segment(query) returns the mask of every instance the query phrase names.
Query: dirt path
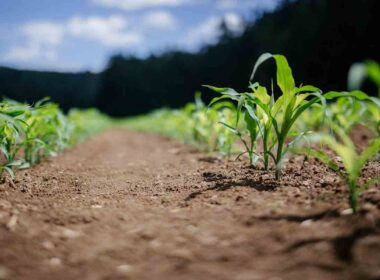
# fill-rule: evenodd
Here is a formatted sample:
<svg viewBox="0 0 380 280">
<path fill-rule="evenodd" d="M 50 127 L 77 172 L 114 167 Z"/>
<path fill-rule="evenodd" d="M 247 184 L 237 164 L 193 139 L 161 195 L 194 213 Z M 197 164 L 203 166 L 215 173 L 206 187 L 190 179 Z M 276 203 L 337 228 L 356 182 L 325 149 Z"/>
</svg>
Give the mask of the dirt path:
<svg viewBox="0 0 380 280">
<path fill-rule="evenodd" d="M 277 183 L 264 171 L 248 169 L 243 162 L 227 162 L 208 157 L 174 141 L 157 136 L 115 129 L 94 137 L 72 149 L 27 171 L 20 172 L 16 182 L 0 184 L 0 279 L 242 279 L 380 279 L 380 188 L 375 188 L 364 196 L 364 209 L 356 216 L 339 214 L 347 207 L 345 199 L 345 188 L 338 185 L 336 176 L 320 165 L 313 165 L 302 157 L 293 158 L 286 169 L 293 174 Z M 379 164 L 372 164 L 366 171 L 368 177 L 380 171 Z"/>
</svg>

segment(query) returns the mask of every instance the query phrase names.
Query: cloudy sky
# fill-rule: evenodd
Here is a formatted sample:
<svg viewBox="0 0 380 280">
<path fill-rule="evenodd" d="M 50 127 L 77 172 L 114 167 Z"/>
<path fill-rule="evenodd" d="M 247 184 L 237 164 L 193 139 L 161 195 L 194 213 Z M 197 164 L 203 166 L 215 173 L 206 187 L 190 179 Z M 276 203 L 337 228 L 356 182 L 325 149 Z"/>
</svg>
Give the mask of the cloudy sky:
<svg viewBox="0 0 380 280">
<path fill-rule="evenodd" d="M 110 55 L 117 53 L 145 56 L 151 53 L 159 53 L 169 48 L 173 48 L 191 51 L 197 51 L 202 45 L 213 43 L 218 36 L 220 20 L 224 18 L 229 27 L 237 32 L 241 31 L 242 19 L 252 18 L 254 11 L 273 10 L 280 0 L 0 0 L 0 65 L 28 69 L 64 71 L 80 71 L 84 70 L 99 71 L 105 67 Z"/>
</svg>

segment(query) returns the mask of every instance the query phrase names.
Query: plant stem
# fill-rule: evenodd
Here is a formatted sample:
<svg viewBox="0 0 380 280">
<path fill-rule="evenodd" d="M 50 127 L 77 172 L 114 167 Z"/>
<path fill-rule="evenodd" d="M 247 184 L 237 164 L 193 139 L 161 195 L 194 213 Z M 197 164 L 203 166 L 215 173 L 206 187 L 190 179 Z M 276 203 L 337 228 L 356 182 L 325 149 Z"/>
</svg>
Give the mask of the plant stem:
<svg viewBox="0 0 380 280">
<path fill-rule="evenodd" d="M 268 149 L 267 136 L 265 133 L 263 141 L 264 158 L 264 164 L 265 170 L 269 170 L 269 158 Z"/>
<path fill-rule="evenodd" d="M 349 187 L 349 201 L 350 205 L 353 210 L 354 214 L 355 213 L 357 212 L 358 198 L 358 193 L 357 186 L 355 181 L 350 180 L 348 183 Z"/>
<path fill-rule="evenodd" d="M 275 176 L 276 180 L 279 180 L 281 176 L 281 165 L 283 146 L 283 140 L 281 139 L 279 139 L 277 149 L 276 161 L 275 163 L 276 167 Z"/>
<path fill-rule="evenodd" d="M 253 166 L 253 154 L 251 150 L 248 151 L 249 158 L 250 166 Z"/>
</svg>

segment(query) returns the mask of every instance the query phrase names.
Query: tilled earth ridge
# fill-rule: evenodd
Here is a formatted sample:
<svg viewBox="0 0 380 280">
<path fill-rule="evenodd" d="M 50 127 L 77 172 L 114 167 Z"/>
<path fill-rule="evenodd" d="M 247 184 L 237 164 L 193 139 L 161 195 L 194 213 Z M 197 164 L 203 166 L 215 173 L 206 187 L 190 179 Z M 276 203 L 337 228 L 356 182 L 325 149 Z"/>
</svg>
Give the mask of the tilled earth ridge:
<svg viewBox="0 0 380 280">
<path fill-rule="evenodd" d="M 380 188 L 378 184 L 361 196 L 361 211 L 356 215 L 350 215 L 347 210 L 347 192 L 337 176 L 317 161 L 300 156 L 292 157 L 287 163 L 282 180 L 276 183 L 272 173 L 248 167 L 246 161 L 225 161 L 203 154 L 190 147 L 159 136 L 113 128 L 28 170 L 18 172 L 17 180 L 13 182 L 9 179 L 0 184 L 0 279 L 248 279 L 380 279 Z M 363 172 L 363 180 L 380 174 L 380 164 L 372 161 Z"/>
</svg>

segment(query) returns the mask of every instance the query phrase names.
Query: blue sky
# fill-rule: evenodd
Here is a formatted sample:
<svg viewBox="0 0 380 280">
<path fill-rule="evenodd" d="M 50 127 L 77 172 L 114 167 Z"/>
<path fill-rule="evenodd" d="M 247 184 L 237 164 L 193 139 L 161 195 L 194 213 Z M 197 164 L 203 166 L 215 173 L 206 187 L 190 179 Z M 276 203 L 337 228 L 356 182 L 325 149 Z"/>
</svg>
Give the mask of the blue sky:
<svg viewBox="0 0 380 280">
<path fill-rule="evenodd" d="M 153 53 L 159 53 L 169 49 L 178 49 L 192 51 L 197 51 L 202 45 L 214 43 L 218 35 L 218 25 L 223 18 L 232 30 L 239 32 L 242 28 L 243 21 L 252 17 L 256 11 L 273 10 L 280 0 L 0 0 L 0 65 L 26 69 L 64 71 L 81 71 L 88 70 L 96 72 L 104 69 L 111 54 L 119 53 L 144 56 Z"/>
</svg>

